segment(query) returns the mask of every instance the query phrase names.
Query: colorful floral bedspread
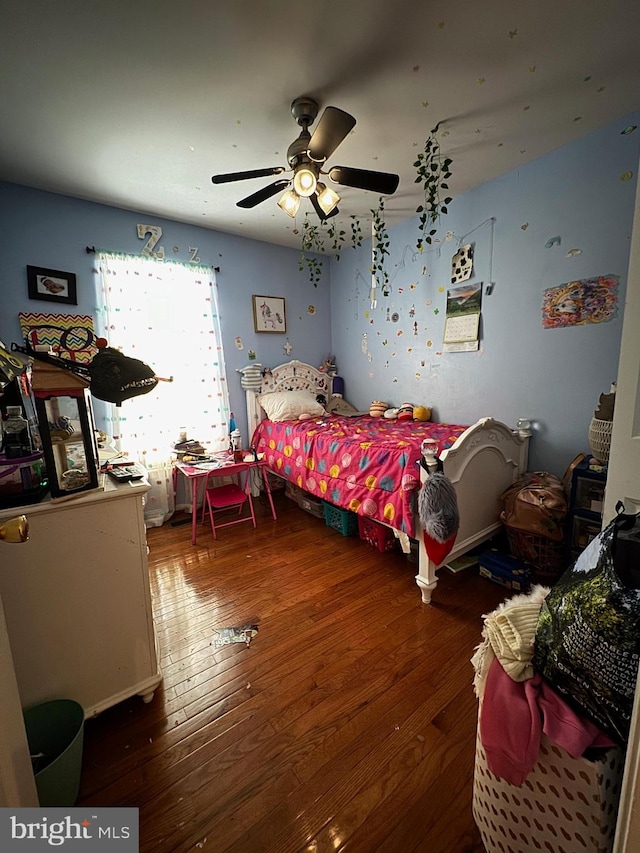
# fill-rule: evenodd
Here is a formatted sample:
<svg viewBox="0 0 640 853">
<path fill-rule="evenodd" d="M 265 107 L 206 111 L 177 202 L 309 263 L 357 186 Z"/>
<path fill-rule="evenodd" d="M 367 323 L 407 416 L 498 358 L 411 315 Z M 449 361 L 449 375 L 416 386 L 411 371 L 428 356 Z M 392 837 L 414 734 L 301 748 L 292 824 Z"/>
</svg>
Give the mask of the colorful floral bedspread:
<svg viewBox="0 0 640 853">
<path fill-rule="evenodd" d="M 264 453 L 269 469 L 313 495 L 341 507 L 383 522 L 411 536 L 415 536 L 414 521 L 415 500 L 420 483 L 419 468 L 421 442 L 426 438 L 436 439 L 440 452 L 451 446 L 466 428 L 465 426 L 407 421 L 399 422 L 364 415 L 356 417 L 329 416 L 314 420 L 275 422 L 264 420 L 257 427 L 253 440 L 258 452 Z"/>
</svg>

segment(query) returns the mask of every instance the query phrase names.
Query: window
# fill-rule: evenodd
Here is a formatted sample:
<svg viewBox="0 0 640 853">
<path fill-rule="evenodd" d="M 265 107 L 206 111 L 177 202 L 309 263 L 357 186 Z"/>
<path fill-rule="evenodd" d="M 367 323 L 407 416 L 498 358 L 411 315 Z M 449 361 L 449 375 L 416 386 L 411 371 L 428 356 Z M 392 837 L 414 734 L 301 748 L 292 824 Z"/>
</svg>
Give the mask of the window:
<svg viewBox="0 0 640 853">
<path fill-rule="evenodd" d="M 149 365 L 161 381 L 151 392 L 124 401 L 121 408 L 104 402 L 105 432 L 112 437 L 116 447 L 139 461 L 162 482 L 166 495 L 150 495 L 144 516 L 151 516 L 157 510 L 163 521 L 172 510 L 172 506 L 154 507 L 155 503 L 172 503 L 171 482 L 164 483 L 170 470 L 171 450 L 183 430 L 213 454 L 228 447 L 228 424 L 229 410 L 224 358 L 218 312 L 217 288 L 214 271 L 208 268 L 133 256 L 101 253 L 96 254 L 97 311 L 96 334 L 106 338 L 110 346 Z"/>
</svg>

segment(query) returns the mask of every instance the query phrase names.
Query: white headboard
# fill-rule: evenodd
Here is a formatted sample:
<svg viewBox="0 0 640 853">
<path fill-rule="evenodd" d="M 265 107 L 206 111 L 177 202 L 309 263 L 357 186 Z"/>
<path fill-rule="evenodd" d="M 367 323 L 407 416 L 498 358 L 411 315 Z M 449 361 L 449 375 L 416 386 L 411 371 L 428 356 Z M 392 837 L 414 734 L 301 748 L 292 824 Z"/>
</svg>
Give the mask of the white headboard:
<svg viewBox="0 0 640 853">
<path fill-rule="evenodd" d="M 323 372 L 312 366 L 296 360 L 293 360 L 270 370 L 266 368 L 263 373 L 263 377 L 261 393 L 285 391 L 290 390 L 307 390 L 314 397 L 319 394 L 325 395 L 327 403 L 331 396 L 332 378 L 327 372 Z"/>
<path fill-rule="evenodd" d="M 332 394 L 332 376 L 311 365 L 295 360 L 291 360 L 272 369 L 264 368 L 261 390 L 246 389 L 247 411 L 247 419 L 250 437 L 264 415 L 258 401 L 258 396 L 262 393 L 301 390 L 307 390 L 315 399 L 318 394 L 323 395 L 328 403 Z"/>
</svg>

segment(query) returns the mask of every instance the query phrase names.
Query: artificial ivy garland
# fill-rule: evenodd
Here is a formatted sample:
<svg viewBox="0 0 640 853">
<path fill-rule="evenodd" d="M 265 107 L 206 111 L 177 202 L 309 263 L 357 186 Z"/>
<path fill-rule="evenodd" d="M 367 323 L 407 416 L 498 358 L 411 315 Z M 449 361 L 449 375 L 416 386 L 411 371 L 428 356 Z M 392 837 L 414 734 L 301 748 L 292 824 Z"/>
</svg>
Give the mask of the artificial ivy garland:
<svg viewBox="0 0 640 853">
<path fill-rule="evenodd" d="M 452 200 L 450 196 L 443 197 L 443 192 L 449 189 L 448 181 L 452 174 L 450 169 L 452 162 L 451 158 L 442 158 L 440 145 L 436 135 L 439 127 L 439 123 L 431 132 L 425 143 L 424 152 L 419 154 L 414 166 L 418 172 L 415 182 L 422 184 L 425 202 L 416 208 L 416 213 L 420 214 L 419 225 L 419 235 L 416 245 L 418 251 L 422 252 L 425 243 L 430 245 L 437 230 L 434 226 L 427 232 L 428 226 L 436 223 L 441 215 L 447 214 L 449 205 Z"/>
</svg>

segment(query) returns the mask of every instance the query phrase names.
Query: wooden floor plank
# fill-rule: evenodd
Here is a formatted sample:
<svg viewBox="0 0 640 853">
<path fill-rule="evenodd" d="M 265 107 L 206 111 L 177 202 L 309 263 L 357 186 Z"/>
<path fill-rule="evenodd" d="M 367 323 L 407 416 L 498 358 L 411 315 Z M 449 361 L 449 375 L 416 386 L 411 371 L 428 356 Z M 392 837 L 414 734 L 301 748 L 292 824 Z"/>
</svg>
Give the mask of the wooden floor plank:
<svg viewBox="0 0 640 853">
<path fill-rule="evenodd" d="M 400 551 L 383 554 L 355 537 L 345 537 L 302 511 L 281 493 L 275 496 L 278 520 L 273 522 L 267 502 L 256 501 L 258 526 L 242 525 L 221 530 L 215 541 L 207 524 L 199 525 L 197 546 L 191 546 L 188 523 L 148 530 L 150 580 L 164 683 L 147 706 L 136 696 L 86 722 L 80 805 L 134 805 L 140 809 L 141 851 L 212 850 L 216 853 L 295 853 L 299 851 L 359 853 L 424 851 L 476 853 L 482 849 L 470 810 L 476 706 L 469 660 L 480 638 L 482 616 L 506 597 L 507 592 L 470 572 L 453 575 L 443 570 L 432 606 L 423 605 L 414 578 L 416 567 Z M 249 645 L 216 646 L 218 629 L 256 623 L 258 632 Z"/>
</svg>

